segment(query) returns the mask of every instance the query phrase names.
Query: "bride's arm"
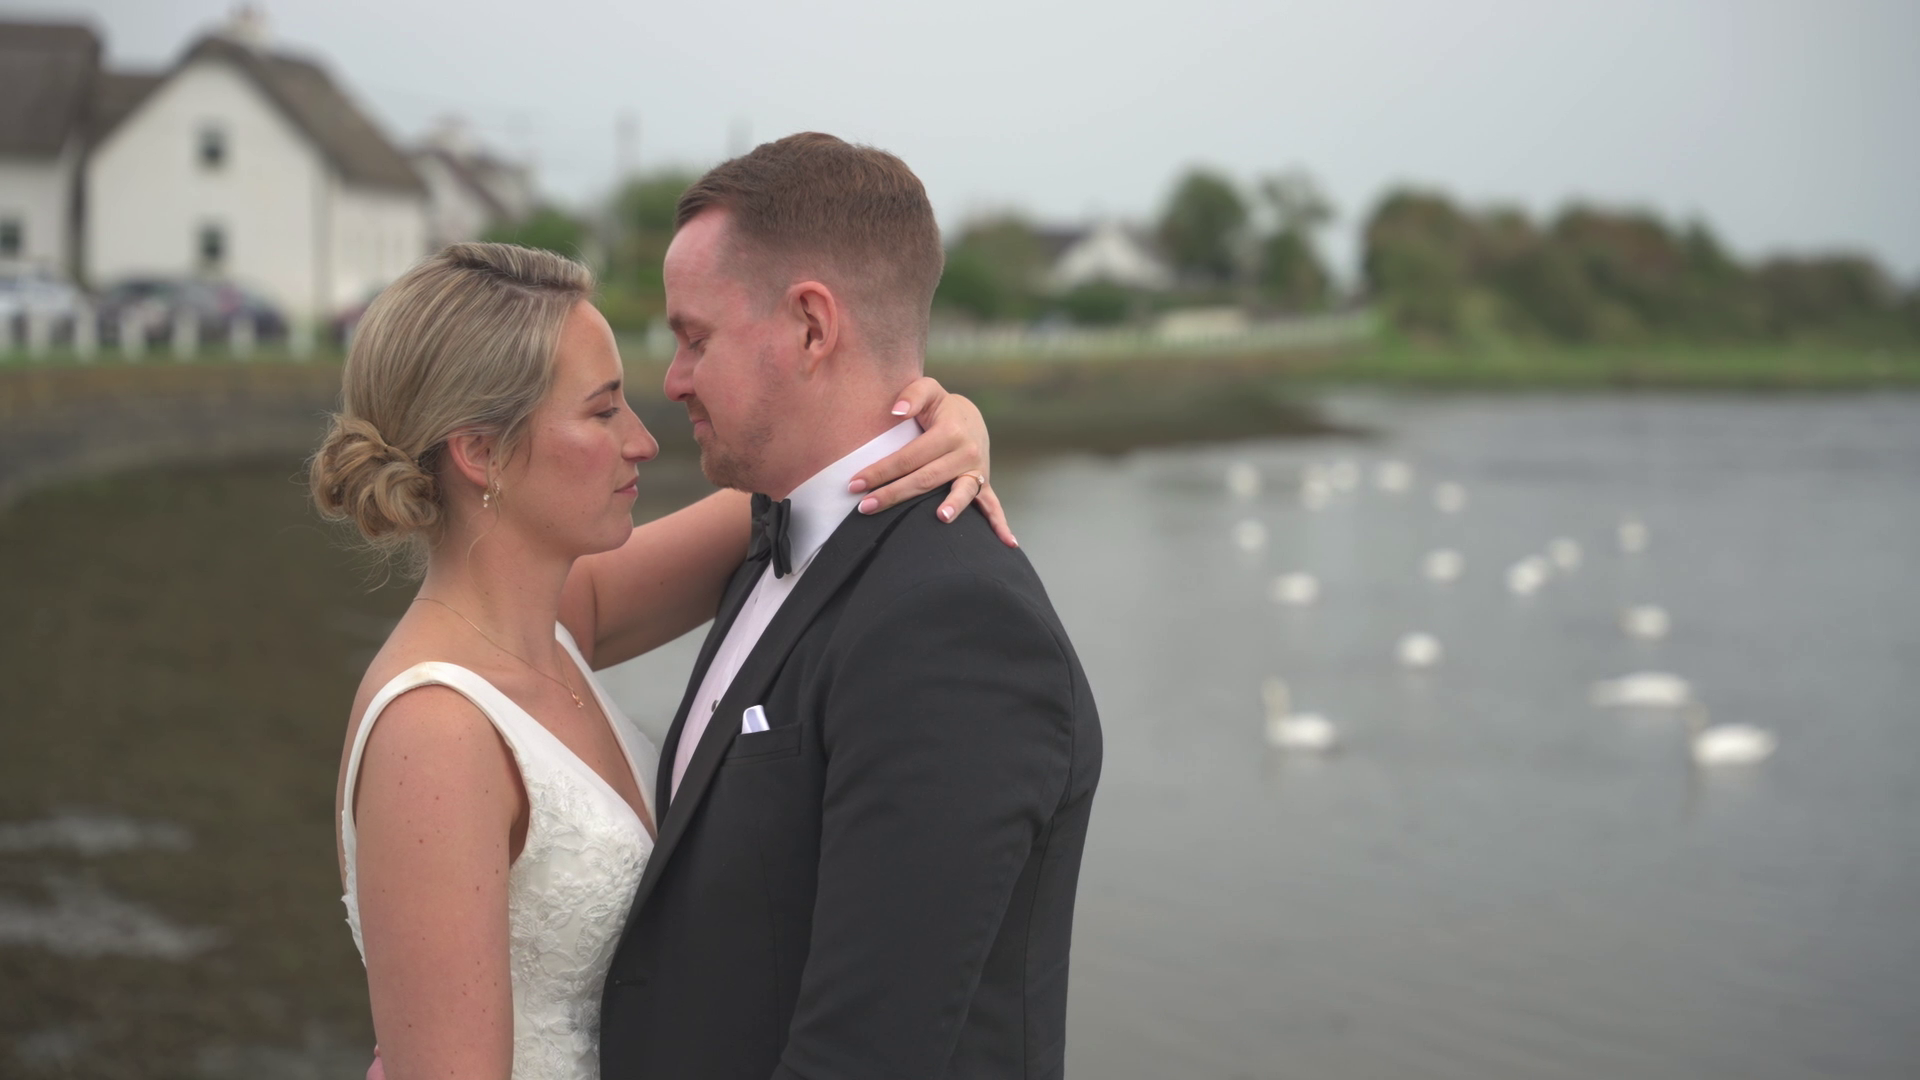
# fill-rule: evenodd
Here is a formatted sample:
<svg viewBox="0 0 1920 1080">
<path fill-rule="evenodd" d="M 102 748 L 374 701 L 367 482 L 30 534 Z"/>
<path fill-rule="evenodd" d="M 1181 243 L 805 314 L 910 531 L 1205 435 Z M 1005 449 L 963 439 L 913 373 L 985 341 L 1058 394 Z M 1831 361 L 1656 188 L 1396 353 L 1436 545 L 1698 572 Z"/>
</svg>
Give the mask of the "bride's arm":
<svg viewBox="0 0 1920 1080">
<path fill-rule="evenodd" d="M 487 719 L 457 691 L 427 686 L 403 695 L 385 710 L 364 749 L 355 799 L 357 895 L 379 1064 L 393 1080 L 435 1077 L 507 1080 L 512 1068 L 513 1020 L 506 883 L 511 860 L 511 839 L 524 799 L 514 761 Z"/>
<path fill-rule="evenodd" d="M 721 491 L 672 514 L 635 528 L 621 548 L 577 560 L 564 588 L 560 617 L 595 669 L 612 666 L 671 641 L 713 617 L 729 577 L 747 555 L 751 497 L 741 492 Z M 902 450 L 865 470 L 856 479 L 870 487 L 881 483 L 859 508 L 868 514 L 920 495 L 971 471 L 988 478 L 987 431 L 978 411 L 966 397 L 949 394 L 930 378 L 920 378 L 901 393 L 911 416 L 918 416 L 927 430 Z M 959 482 L 936 510 L 943 520 L 951 521 L 976 500 L 1004 542 L 1014 544 L 993 488 Z"/>
</svg>

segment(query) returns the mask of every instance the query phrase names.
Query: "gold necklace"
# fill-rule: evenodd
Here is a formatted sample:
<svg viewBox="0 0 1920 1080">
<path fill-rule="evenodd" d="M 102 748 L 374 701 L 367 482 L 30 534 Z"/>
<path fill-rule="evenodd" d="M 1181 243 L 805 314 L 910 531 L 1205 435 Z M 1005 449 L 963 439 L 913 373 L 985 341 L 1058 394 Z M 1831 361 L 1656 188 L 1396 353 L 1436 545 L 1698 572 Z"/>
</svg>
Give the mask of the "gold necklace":
<svg viewBox="0 0 1920 1080">
<path fill-rule="evenodd" d="M 470 619 L 456 609 L 435 598 L 417 596 L 413 602 L 424 600 L 435 603 L 453 613 L 465 622 L 497 649 L 518 660 L 536 673 L 554 682 L 567 692 L 578 709 L 584 709 L 584 703 L 580 696 L 566 683 L 542 671 L 531 662 L 502 646 Z"/>
</svg>

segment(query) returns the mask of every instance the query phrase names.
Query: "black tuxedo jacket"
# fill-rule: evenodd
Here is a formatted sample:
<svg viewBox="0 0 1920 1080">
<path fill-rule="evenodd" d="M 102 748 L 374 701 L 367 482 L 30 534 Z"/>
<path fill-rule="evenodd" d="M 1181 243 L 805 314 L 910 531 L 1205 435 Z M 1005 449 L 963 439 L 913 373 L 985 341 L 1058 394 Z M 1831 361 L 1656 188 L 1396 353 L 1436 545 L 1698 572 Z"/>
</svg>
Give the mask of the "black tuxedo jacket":
<svg viewBox="0 0 1920 1080">
<path fill-rule="evenodd" d="M 932 495 L 872 516 L 850 515 L 816 555 L 721 699 L 663 820 L 604 990 L 600 1067 L 606 1080 L 873 1080 L 1052 1077 L 1062 1075 L 1071 923 L 1077 878 L 1101 759 L 1101 733 L 1088 683 L 1040 582 L 1024 555 L 1001 545 L 977 511 L 944 525 L 933 514 Z M 734 576 L 688 685 L 690 700 L 763 565 L 749 562 Z M 684 699 L 661 753 L 658 792 L 665 793 L 691 701 Z M 742 710 L 763 704 L 771 730 L 740 735 Z"/>
</svg>

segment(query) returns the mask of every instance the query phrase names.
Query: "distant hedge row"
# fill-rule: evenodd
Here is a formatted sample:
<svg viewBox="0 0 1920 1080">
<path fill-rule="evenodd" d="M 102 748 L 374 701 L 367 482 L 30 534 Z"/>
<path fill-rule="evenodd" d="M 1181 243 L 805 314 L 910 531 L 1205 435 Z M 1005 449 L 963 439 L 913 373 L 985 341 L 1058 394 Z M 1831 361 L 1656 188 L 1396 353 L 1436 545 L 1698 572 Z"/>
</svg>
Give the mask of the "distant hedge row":
<svg viewBox="0 0 1920 1080">
<path fill-rule="evenodd" d="M 1468 210 L 1433 192 L 1401 189 L 1383 200 L 1366 225 L 1363 266 L 1367 291 L 1400 329 L 1414 336 L 1453 340 L 1498 335 L 1542 338 L 1571 343 L 1626 343 L 1680 340 L 1717 343 L 1801 341 L 1894 346 L 1920 343 L 1920 288 L 1902 288 L 1871 258 L 1851 254 L 1774 258 L 1751 265 L 1735 260 L 1702 222 L 1674 225 L 1654 214 L 1572 206 L 1544 224 L 1515 209 Z"/>
</svg>

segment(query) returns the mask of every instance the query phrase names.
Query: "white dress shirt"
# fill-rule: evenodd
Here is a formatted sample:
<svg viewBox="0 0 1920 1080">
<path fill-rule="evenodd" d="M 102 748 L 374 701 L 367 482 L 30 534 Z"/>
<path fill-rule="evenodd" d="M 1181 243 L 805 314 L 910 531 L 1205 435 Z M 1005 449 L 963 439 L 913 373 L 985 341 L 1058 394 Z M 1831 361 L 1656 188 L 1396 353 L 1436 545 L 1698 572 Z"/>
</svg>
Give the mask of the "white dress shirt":
<svg viewBox="0 0 1920 1080">
<path fill-rule="evenodd" d="M 823 545 L 867 494 L 850 494 L 846 488 L 858 471 L 908 445 L 922 430 L 910 417 L 817 473 L 792 492 L 789 531 L 791 573 L 777 578 L 770 560 L 716 652 L 692 703 L 675 753 L 669 800 L 676 792 L 713 714 L 756 643 Z M 726 718 L 726 722 L 739 723 L 738 718 Z"/>
</svg>

